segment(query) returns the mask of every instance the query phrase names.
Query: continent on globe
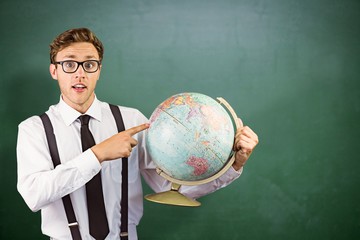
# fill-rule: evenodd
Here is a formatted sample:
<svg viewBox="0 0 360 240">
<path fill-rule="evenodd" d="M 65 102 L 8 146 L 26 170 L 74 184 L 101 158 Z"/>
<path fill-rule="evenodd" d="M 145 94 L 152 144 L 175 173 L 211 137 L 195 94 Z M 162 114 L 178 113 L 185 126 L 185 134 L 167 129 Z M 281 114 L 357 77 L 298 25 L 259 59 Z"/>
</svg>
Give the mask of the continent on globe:
<svg viewBox="0 0 360 240">
<path fill-rule="evenodd" d="M 204 174 L 207 170 L 209 166 L 207 160 L 203 158 L 199 158 L 194 156 L 190 156 L 188 160 L 186 162 L 188 165 L 193 167 L 194 169 L 194 175 L 198 176 Z"/>
</svg>

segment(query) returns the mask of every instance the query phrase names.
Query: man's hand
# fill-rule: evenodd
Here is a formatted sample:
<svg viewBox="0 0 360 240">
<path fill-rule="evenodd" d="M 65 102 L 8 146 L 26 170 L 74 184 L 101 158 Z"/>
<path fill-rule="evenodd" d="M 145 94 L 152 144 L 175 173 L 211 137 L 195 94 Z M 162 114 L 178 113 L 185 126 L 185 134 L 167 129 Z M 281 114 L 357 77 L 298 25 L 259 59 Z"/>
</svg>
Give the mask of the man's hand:
<svg viewBox="0 0 360 240">
<path fill-rule="evenodd" d="M 131 153 L 133 147 L 137 146 L 137 141 L 132 136 L 148 128 L 151 126 L 147 123 L 126 130 L 117 134 L 116 134 L 91 148 L 94 153 L 98 159 L 100 163 L 107 160 L 111 160 L 124 157 L 129 157 Z"/>
<path fill-rule="evenodd" d="M 259 141 L 257 136 L 254 131 L 247 126 L 243 126 L 242 120 L 238 119 L 238 125 L 240 126 L 237 130 L 235 137 L 234 146 L 233 148 L 235 152 L 236 150 L 235 156 L 235 160 L 232 166 L 237 171 L 243 166 L 244 166 L 249 157 Z"/>
</svg>

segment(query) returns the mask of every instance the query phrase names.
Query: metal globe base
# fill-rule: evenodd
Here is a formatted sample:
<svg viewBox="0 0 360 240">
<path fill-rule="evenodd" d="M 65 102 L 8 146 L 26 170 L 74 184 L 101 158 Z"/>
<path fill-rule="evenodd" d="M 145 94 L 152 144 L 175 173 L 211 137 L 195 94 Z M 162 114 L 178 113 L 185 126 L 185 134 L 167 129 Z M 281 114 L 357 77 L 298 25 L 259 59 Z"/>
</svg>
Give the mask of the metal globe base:
<svg viewBox="0 0 360 240">
<path fill-rule="evenodd" d="M 163 192 L 151 194 L 145 196 L 145 199 L 150 201 L 163 204 L 180 206 L 191 207 L 197 207 L 201 205 L 201 203 L 182 194 L 178 191 L 181 186 L 181 185 L 174 183 L 172 183 L 172 185 L 171 190 Z"/>
</svg>

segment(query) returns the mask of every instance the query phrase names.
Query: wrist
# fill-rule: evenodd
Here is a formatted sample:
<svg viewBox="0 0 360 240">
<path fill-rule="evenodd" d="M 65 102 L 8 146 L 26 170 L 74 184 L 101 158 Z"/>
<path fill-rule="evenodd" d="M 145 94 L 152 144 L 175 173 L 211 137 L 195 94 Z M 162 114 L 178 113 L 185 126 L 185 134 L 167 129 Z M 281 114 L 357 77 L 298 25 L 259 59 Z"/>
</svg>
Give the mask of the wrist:
<svg viewBox="0 0 360 240">
<path fill-rule="evenodd" d="M 235 156 L 235 160 L 232 166 L 233 166 L 233 168 L 237 171 L 238 171 L 244 166 L 247 161 L 249 157 L 249 155 L 241 150 L 237 151 L 239 152 L 236 152 Z"/>
<path fill-rule="evenodd" d="M 237 161 L 235 161 L 232 165 L 232 166 L 235 171 L 239 171 L 244 165 L 244 163 L 240 163 Z"/>
<path fill-rule="evenodd" d="M 91 149 L 94 154 L 100 163 L 101 163 L 106 159 L 102 156 L 101 151 L 100 149 L 101 147 L 97 145 L 93 145 L 95 146 L 91 147 Z"/>
</svg>

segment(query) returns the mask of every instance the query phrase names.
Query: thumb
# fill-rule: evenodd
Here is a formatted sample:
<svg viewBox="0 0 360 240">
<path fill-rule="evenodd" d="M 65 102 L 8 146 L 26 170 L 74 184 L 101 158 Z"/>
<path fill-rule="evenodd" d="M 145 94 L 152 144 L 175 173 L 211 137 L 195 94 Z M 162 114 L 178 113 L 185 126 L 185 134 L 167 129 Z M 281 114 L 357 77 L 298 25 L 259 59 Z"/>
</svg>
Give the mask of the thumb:
<svg viewBox="0 0 360 240">
<path fill-rule="evenodd" d="M 239 118 L 237 118 L 236 121 L 237 128 L 242 128 L 243 127 L 243 123 L 241 119 Z"/>
</svg>

